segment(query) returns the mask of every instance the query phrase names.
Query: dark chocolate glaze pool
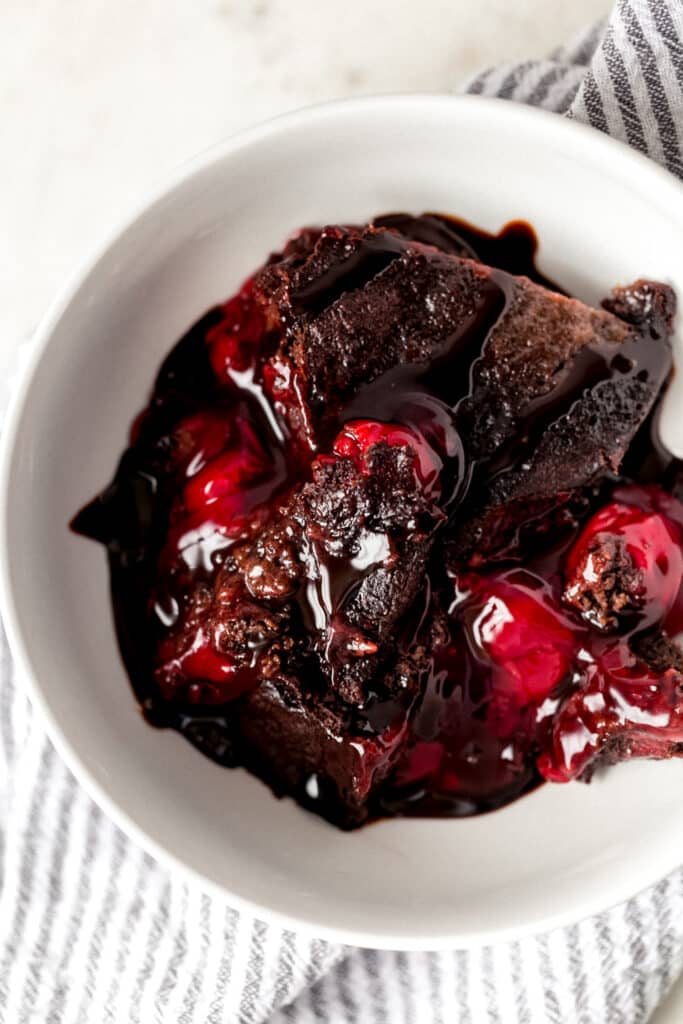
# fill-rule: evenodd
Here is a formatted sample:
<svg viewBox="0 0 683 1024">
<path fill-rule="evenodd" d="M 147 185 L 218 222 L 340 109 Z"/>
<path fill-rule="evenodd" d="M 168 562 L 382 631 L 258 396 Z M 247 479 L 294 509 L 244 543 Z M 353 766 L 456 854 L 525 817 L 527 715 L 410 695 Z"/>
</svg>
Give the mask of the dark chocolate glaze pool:
<svg viewBox="0 0 683 1024">
<path fill-rule="evenodd" d="M 107 545 L 115 623 L 123 660 L 146 718 L 151 724 L 176 729 L 213 759 L 225 765 L 246 764 L 279 791 L 287 788 L 244 745 L 239 734 L 241 697 L 261 684 L 260 646 L 256 638 L 252 663 L 230 674 L 231 701 L 220 700 L 221 665 L 206 662 L 206 678 L 170 700 L 158 680 L 159 653 L 177 622 L 186 589 L 205 582 L 208 593 L 238 537 L 242 521 L 263 521 L 309 476 L 317 450 L 326 452 L 345 424 L 369 420 L 400 425 L 421 438 L 439 478 L 433 497 L 438 508 L 435 529 L 476 498 L 479 489 L 523 464 L 546 431 L 571 410 L 578 397 L 616 378 L 665 381 L 670 358 L 637 333 L 620 345 L 586 345 L 561 383 L 528 407 L 517 437 L 484 460 L 469 451 L 461 433 L 462 418 L 472 395 L 472 369 L 485 350 L 488 337 L 510 302 L 510 275 L 524 275 L 553 291 L 562 291 L 535 267 L 536 237 L 531 226 L 518 220 L 494 236 L 448 216 L 391 214 L 375 219 L 374 225 L 392 230 L 365 241 L 350 258 L 291 296 L 294 314 L 317 313 L 382 274 L 414 242 L 494 267 L 466 323 L 444 341 L 438 357 L 428 363 L 392 366 L 326 412 L 324 430 L 295 439 L 261 373 L 262 366 L 247 363 L 228 390 L 218 382 L 208 343 L 224 322 L 226 305 L 209 310 L 176 345 L 162 365 L 148 406 L 132 427 L 130 442 L 111 484 L 73 519 L 72 529 Z M 552 523 L 552 535 L 503 561 L 485 598 L 478 579 L 464 575 L 454 588 L 440 547 L 431 552 L 419 597 L 395 627 L 405 646 L 435 645 L 423 663 L 420 691 L 404 698 L 377 692 L 351 714 L 344 727 L 375 751 L 392 748 L 399 723 L 409 720 L 410 739 L 404 755 L 372 797 L 370 815 L 463 815 L 494 809 L 536 786 L 542 780 L 528 746 L 551 742 L 552 717 L 576 684 L 576 653 L 592 645 L 581 616 L 561 607 L 562 564 L 572 540 L 597 503 L 611 499 L 616 479 L 564 507 Z M 473 638 L 490 603 L 500 597 L 540 629 L 541 649 L 557 659 L 557 683 L 546 706 L 512 708 L 492 692 L 491 666 Z M 178 510 L 178 425 L 196 422 L 211 443 L 235 445 L 244 455 L 248 480 L 226 522 L 208 532 Z M 353 564 L 312 549 L 307 556 L 317 560 L 318 586 L 299 586 L 290 613 L 310 636 L 336 622 L 376 564 L 371 553 Z M 310 779 L 294 793 L 300 802 L 338 821 L 338 811 L 326 808 L 327 783 Z M 647 423 L 640 433 L 638 467 L 654 465 Z M 199 454 L 184 469 L 185 477 L 203 473 L 208 456 Z M 271 356 L 277 343 L 266 335 L 260 341 L 263 358 Z M 640 621 L 618 641 L 627 652 L 630 634 L 651 626 Z M 605 657 L 609 642 L 599 640 L 590 648 L 596 658 Z M 215 441 L 224 421 L 229 422 L 232 440 Z M 246 334 L 264 329 L 251 321 L 245 297 Z M 314 662 L 304 654 L 300 671 L 316 673 Z M 248 469 L 252 451 L 254 461 L 268 455 L 255 474 Z M 334 683 L 335 653 L 329 648 L 330 677 Z M 438 642 L 434 641 L 433 622 L 441 622 Z"/>
</svg>

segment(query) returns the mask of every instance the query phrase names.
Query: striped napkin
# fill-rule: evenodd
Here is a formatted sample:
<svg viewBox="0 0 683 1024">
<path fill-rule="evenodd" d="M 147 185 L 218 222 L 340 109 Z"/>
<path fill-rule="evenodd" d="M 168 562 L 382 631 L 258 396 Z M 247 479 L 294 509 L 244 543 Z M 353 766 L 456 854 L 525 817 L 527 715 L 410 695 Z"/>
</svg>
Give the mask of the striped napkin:
<svg viewBox="0 0 683 1024">
<path fill-rule="evenodd" d="M 678 871 L 628 903 L 565 930 L 471 952 L 405 953 L 343 948 L 274 927 L 232 909 L 164 869 L 125 837 L 87 797 L 52 748 L 14 678 L 7 645 L 0 639 L 0 1024 L 130 1024 L 187 1024 L 348 1022 L 426 1024 L 504 1024 L 639 1024 L 646 1021 L 683 967 L 683 871 Z M 546 60 L 499 67 L 483 72 L 466 85 L 466 91 L 536 104 L 590 124 L 634 145 L 683 177 L 683 0 L 619 0 L 610 19 Z"/>
</svg>

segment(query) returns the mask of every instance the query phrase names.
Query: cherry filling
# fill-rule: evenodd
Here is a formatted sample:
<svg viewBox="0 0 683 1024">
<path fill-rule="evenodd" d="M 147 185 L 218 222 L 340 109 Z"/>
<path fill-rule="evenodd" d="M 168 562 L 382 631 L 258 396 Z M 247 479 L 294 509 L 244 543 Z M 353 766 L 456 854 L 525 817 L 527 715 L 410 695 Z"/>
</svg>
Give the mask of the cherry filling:
<svg viewBox="0 0 683 1024">
<path fill-rule="evenodd" d="M 149 719 L 177 728 L 223 763 L 246 763 L 278 787 L 278 782 L 252 758 L 241 737 L 267 732 L 281 770 L 309 744 L 312 764 L 323 765 L 353 809 L 372 797 L 371 813 L 469 814 L 503 805 L 545 779 L 558 782 L 589 775 L 598 760 L 683 752 L 683 656 L 662 650 L 683 626 L 683 505 L 659 486 L 607 482 L 560 515 L 542 509 L 531 541 L 516 537 L 497 560 L 471 557 L 450 565 L 438 539 L 454 525 L 478 469 L 458 431 L 457 411 L 473 372 L 447 360 L 475 357 L 506 300 L 503 286 L 482 285 L 487 312 L 469 310 L 469 330 L 449 336 L 445 363 L 391 366 L 349 398 L 326 407 L 316 422 L 300 365 L 277 347 L 284 325 L 267 319 L 251 277 L 233 298 L 210 312 L 183 338 L 162 368 L 152 400 L 131 430 L 131 445 L 110 488 L 76 518 L 75 529 L 108 543 L 118 631 L 130 675 Z M 303 310 L 319 312 L 352 287 L 362 292 L 367 274 L 382 275 L 401 257 L 403 243 L 391 238 L 362 251 L 323 280 L 324 288 L 294 295 L 292 318 Z M 426 243 L 470 256 L 477 232 L 458 237 L 440 218 L 424 217 L 413 224 Z M 324 781 L 314 769 L 300 798 L 309 803 L 327 800 Z M 319 233 L 291 239 L 287 258 L 295 263 Z M 511 449 L 493 455 L 494 476 L 516 467 Z M 512 259 L 511 237 L 505 236 L 505 261 Z M 524 243 L 523 269 L 528 270 L 531 249 Z M 296 731 L 307 720 L 315 722 L 305 734 Z"/>
</svg>

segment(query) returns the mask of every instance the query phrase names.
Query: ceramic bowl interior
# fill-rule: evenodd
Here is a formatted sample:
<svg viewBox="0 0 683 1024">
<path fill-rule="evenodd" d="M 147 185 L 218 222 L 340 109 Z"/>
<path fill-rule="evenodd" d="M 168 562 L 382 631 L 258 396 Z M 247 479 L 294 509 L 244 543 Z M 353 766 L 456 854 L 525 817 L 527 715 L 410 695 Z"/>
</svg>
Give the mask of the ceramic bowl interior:
<svg viewBox="0 0 683 1024">
<path fill-rule="evenodd" d="M 380 212 L 437 210 L 462 216 L 489 230 L 521 217 L 537 227 L 542 270 L 584 299 L 596 303 L 616 283 L 647 276 L 669 281 L 683 297 L 683 201 L 681 186 L 646 160 L 590 130 L 510 103 L 472 99 L 394 97 L 344 103 L 297 113 L 227 142 L 182 169 L 77 276 L 45 321 L 6 432 L 2 483 L 4 615 L 18 664 L 59 748 L 84 783 L 119 823 L 158 856 L 169 859 L 241 906 L 339 940 L 399 948 L 477 944 L 572 920 L 624 898 L 677 865 L 683 853 L 683 763 L 635 763 L 614 769 L 590 785 L 547 786 L 494 814 L 462 820 L 387 820 L 346 835 L 270 791 L 243 771 L 221 770 L 172 732 L 154 731 L 143 722 L 131 693 L 114 638 L 105 556 L 101 548 L 68 532 L 67 521 L 109 479 L 162 358 L 182 332 L 212 304 L 228 296 L 245 276 L 298 225 L 362 220 Z M 663 417 L 668 443 L 683 451 L 679 377 Z"/>
</svg>

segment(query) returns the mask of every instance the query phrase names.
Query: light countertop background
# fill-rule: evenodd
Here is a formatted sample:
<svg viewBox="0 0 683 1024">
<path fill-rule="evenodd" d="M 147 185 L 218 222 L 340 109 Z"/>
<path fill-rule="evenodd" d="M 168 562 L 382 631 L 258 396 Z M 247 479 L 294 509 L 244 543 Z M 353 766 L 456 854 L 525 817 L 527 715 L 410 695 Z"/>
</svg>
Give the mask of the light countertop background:
<svg viewBox="0 0 683 1024">
<path fill-rule="evenodd" d="M 0 388 L 15 360 L 16 347 L 29 336 L 64 279 L 147 190 L 179 162 L 244 126 L 296 107 L 333 98 L 394 91 L 451 91 L 478 69 L 500 61 L 541 57 L 610 8 L 611 0 L 341 0 L 0 0 Z M 657 1024 L 683 1021 L 683 1005 L 676 999 L 657 1019 Z"/>
<path fill-rule="evenodd" d="M 28 337 L 64 279 L 157 179 L 179 162 L 246 125 L 302 105 L 333 98 L 381 92 L 451 90 L 477 69 L 502 60 L 542 56 L 609 8 L 608 0 L 351 0 L 0 0 L 0 379 L 5 377 L 18 341 Z"/>
</svg>

